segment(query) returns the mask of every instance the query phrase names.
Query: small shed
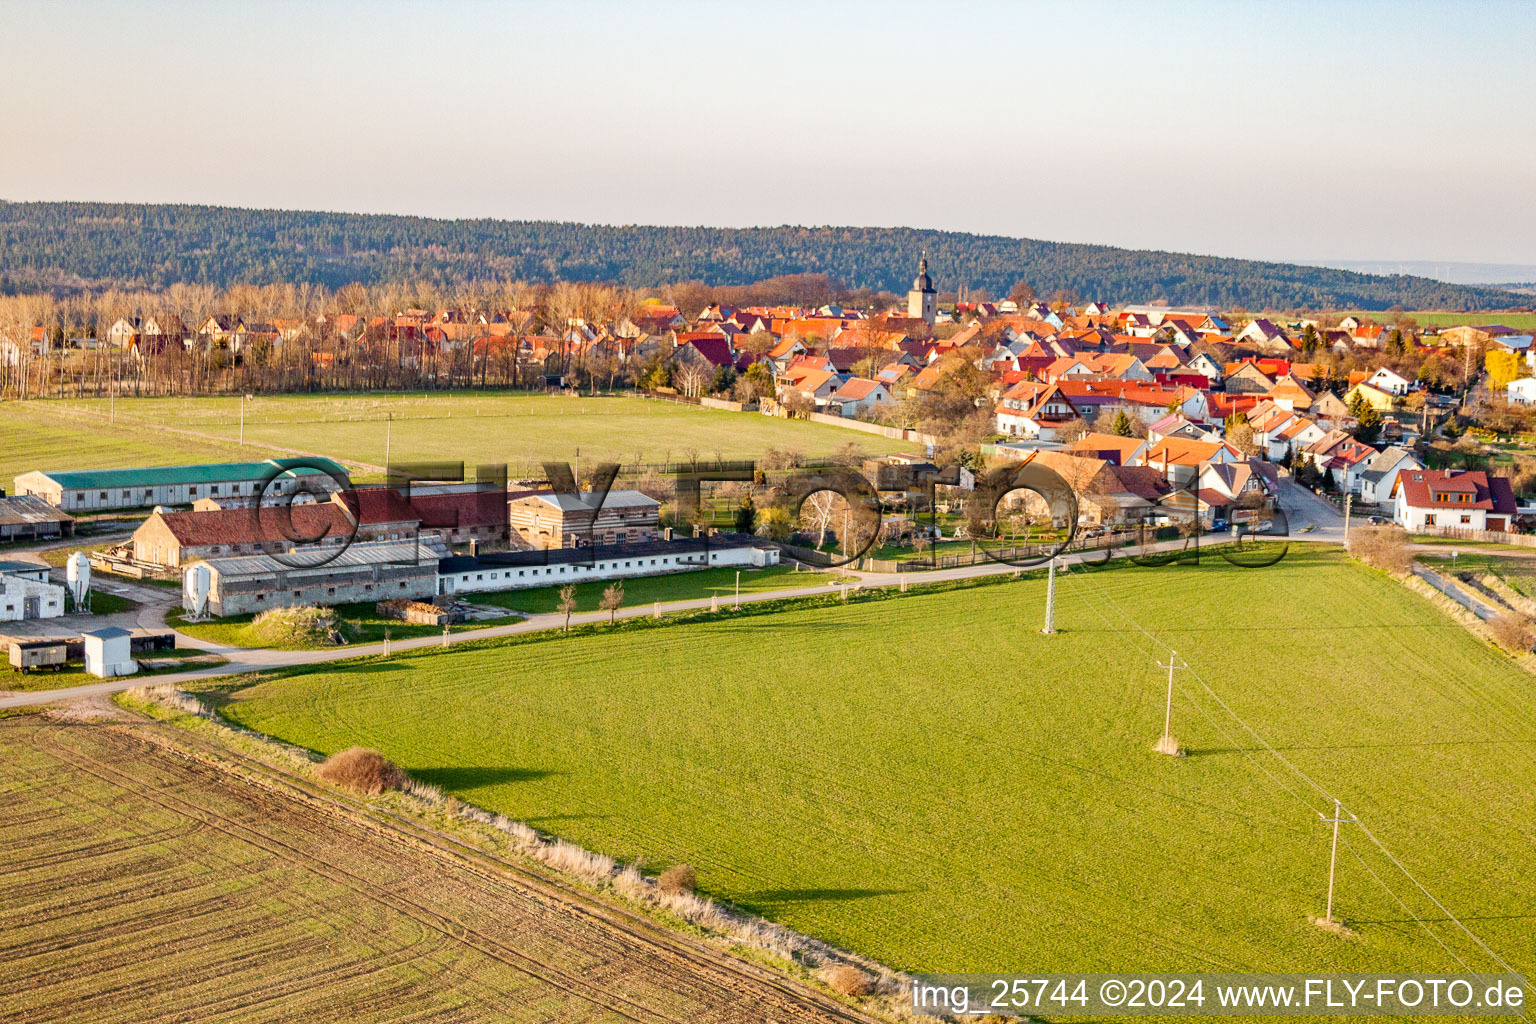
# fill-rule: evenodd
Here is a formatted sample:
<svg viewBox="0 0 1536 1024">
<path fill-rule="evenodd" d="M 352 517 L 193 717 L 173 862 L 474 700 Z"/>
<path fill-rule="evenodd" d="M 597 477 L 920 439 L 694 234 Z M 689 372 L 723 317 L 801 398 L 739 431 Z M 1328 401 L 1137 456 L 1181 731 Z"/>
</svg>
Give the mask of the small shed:
<svg viewBox="0 0 1536 1024">
<path fill-rule="evenodd" d="M 102 678 L 134 674 L 138 667 L 131 655 L 131 631 L 117 627 L 105 627 L 83 633 L 84 645 L 85 669 L 87 673 Z"/>
</svg>

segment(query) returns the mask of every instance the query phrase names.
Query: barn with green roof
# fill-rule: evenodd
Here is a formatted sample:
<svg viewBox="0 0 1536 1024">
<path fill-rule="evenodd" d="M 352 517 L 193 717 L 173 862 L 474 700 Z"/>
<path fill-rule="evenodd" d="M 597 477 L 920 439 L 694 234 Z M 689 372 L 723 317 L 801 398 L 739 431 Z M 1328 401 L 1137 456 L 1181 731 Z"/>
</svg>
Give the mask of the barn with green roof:
<svg viewBox="0 0 1536 1024">
<path fill-rule="evenodd" d="M 254 462 L 64 471 L 33 471 L 15 477 L 15 494 L 38 496 L 52 505 L 75 513 L 193 503 L 203 498 L 252 500 L 262 495 L 285 495 L 294 493 L 306 477 L 326 491 L 338 490 L 348 481 L 347 471 L 337 462 L 324 458 L 280 458 Z"/>
</svg>

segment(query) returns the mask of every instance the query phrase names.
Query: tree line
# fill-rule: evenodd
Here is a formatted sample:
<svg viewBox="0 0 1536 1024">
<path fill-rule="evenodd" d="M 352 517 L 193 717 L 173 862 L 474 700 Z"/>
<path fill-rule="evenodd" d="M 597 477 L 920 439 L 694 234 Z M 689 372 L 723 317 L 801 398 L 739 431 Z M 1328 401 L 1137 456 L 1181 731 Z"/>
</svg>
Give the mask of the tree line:
<svg viewBox="0 0 1536 1024">
<path fill-rule="evenodd" d="M 0 293 L 170 287 L 174 284 L 343 285 L 425 280 L 440 286 L 490 280 L 610 282 L 631 287 L 655 287 L 670 282 L 707 282 L 715 286 L 737 286 L 788 275 L 821 275 L 850 291 L 904 293 L 911 284 L 917 254 L 925 250 L 939 287 L 1002 296 L 1022 277 L 1040 292 L 1119 303 L 1165 300 L 1172 304 L 1260 309 L 1421 308 L 1466 310 L 1508 308 L 1529 300 L 1494 288 L 1451 284 L 1409 275 L 1380 276 L 1318 267 L 909 228 L 787 226 L 739 229 L 671 226 L 608 226 L 558 222 L 467 220 L 198 206 L 97 203 L 0 203 Z"/>
</svg>

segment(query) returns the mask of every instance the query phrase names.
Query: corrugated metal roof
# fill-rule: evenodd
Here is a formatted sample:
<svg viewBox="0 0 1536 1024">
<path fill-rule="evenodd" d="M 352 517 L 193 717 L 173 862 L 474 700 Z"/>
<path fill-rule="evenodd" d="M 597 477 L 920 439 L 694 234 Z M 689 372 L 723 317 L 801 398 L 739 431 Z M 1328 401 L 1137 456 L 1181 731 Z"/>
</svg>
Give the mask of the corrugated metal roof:
<svg viewBox="0 0 1536 1024">
<path fill-rule="evenodd" d="M 531 495 L 542 502 L 559 508 L 563 511 L 591 510 L 597 506 L 598 495 L 591 492 L 583 492 L 579 495 L 568 493 L 544 493 Z M 636 490 L 611 490 L 603 497 L 601 509 L 606 510 L 621 508 L 646 507 L 659 507 L 659 502 Z"/>
<path fill-rule="evenodd" d="M 256 480 L 288 470 L 294 475 L 314 474 L 321 471 L 303 463 L 310 463 L 325 467 L 327 471 L 346 480 L 346 470 L 340 464 L 328 459 L 285 459 L 252 462 L 49 472 L 44 470 L 40 474 L 67 490 L 83 490 L 211 483 L 238 480 Z"/>
<path fill-rule="evenodd" d="M 446 553 L 442 547 L 423 542 L 354 543 L 321 564 L 320 560 L 330 555 L 333 549 L 321 548 L 296 552 L 291 557 L 292 564 L 267 555 L 253 555 L 206 559 L 204 563 L 221 575 L 227 577 L 251 576 L 301 572 L 324 572 L 353 567 L 394 564 L 407 565 L 435 564 Z M 318 564 L 306 567 L 301 561 L 312 556 Z"/>
<path fill-rule="evenodd" d="M 72 517 L 49 504 L 41 498 L 34 495 L 25 495 L 0 498 L 0 526 L 72 522 Z"/>
</svg>

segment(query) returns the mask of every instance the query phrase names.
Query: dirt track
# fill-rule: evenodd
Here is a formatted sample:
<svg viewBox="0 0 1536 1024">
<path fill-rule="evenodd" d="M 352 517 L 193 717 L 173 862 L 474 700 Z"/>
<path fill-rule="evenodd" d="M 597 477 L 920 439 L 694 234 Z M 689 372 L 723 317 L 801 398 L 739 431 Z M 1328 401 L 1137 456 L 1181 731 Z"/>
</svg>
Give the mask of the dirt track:
<svg viewBox="0 0 1536 1024">
<path fill-rule="evenodd" d="M 55 721 L 29 716 L 0 722 L 0 954 L 0 1018 L 22 1021 L 475 1021 L 796 1022 L 865 1020 L 828 997 L 445 837 L 332 796 L 295 777 L 236 757 L 234 772 L 210 766 L 194 742 L 183 753 L 161 744 L 184 741 L 151 724 Z"/>
</svg>

